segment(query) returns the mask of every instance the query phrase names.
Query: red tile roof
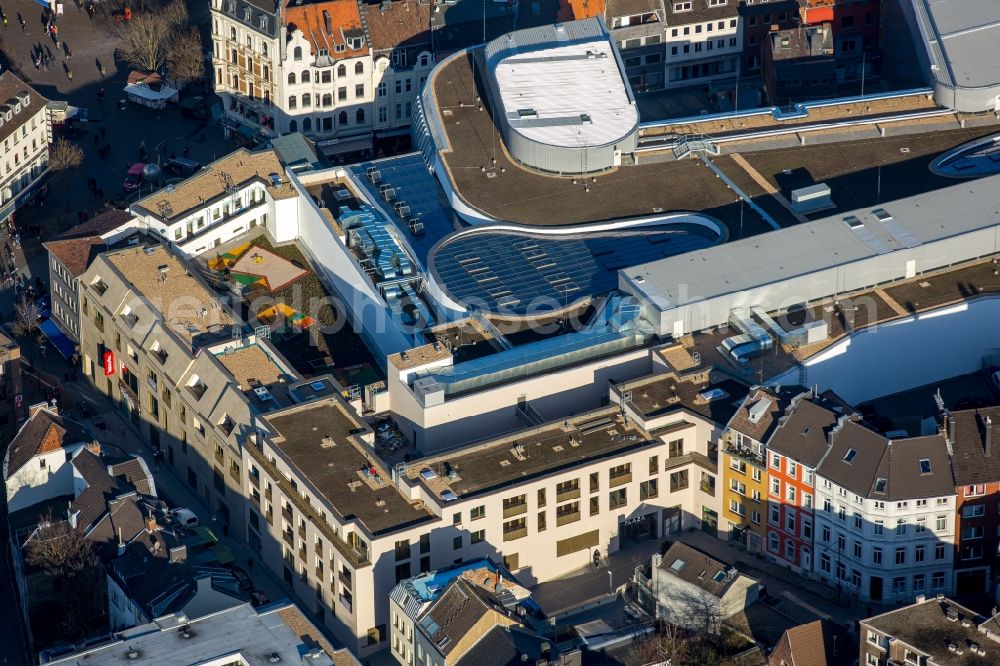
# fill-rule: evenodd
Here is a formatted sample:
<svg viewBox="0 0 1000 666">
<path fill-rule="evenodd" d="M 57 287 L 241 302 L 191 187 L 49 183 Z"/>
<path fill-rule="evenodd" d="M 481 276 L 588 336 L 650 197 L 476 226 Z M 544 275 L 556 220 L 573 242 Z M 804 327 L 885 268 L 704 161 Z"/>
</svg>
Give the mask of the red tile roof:
<svg viewBox="0 0 1000 666">
<path fill-rule="evenodd" d="M 367 53 L 367 44 L 357 49 L 349 49 L 345 34 L 354 31 L 364 35 L 359 7 L 355 0 L 330 0 L 325 2 L 317 2 L 300 5 L 287 5 L 285 12 L 285 19 L 290 32 L 299 29 L 310 43 L 314 57 L 321 50 L 326 50 L 331 58 L 337 59 L 361 56 Z M 336 51 L 337 44 L 347 48 L 342 51 Z M 329 19 L 329 29 L 327 29 L 327 19 Z"/>
<path fill-rule="evenodd" d="M 430 3 L 411 0 L 396 1 L 385 5 L 366 5 L 365 12 L 373 50 L 390 50 L 399 46 L 407 46 L 417 44 L 430 44 L 430 24 L 431 20 Z"/>
</svg>

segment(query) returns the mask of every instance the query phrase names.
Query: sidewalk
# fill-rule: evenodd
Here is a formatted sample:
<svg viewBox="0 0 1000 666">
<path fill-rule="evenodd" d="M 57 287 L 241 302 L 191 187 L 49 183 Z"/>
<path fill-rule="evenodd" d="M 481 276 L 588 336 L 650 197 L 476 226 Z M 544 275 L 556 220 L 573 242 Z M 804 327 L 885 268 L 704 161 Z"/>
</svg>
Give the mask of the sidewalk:
<svg viewBox="0 0 1000 666">
<path fill-rule="evenodd" d="M 73 415 L 89 429 L 96 439 L 113 450 L 142 457 L 154 476 L 158 494 L 168 497 L 174 506 L 190 508 L 198 517 L 200 524 L 213 528 L 213 515 L 201 499 L 180 479 L 168 464 L 156 466 L 153 453 L 147 442 L 117 408 L 84 377 L 68 383 L 61 380 L 62 373 L 68 368 L 68 362 L 50 348 L 42 375 L 43 380 L 61 387 L 61 403 L 64 408 L 84 401 L 91 407 L 92 415 L 85 420 Z M 290 590 L 243 543 L 232 537 L 223 535 L 221 529 L 213 529 L 220 543 L 230 550 L 239 566 L 249 575 L 256 588 L 265 594 L 271 602 L 283 599 L 295 600 Z M 252 558 L 255 563 L 251 570 L 247 565 Z"/>
<path fill-rule="evenodd" d="M 805 578 L 786 568 L 765 560 L 729 544 L 700 530 L 681 533 L 677 539 L 695 547 L 724 562 L 735 564 L 739 570 L 759 579 L 766 585 L 768 593 L 773 596 L 784 596 L 793 602 L 821 616 L 825 616 L 838 623 L 854 626 L 855 621 L 881 611 L 880 608 L 845 599 L 838 602 L 837 591 L 819 582 Z"/>
</svg>

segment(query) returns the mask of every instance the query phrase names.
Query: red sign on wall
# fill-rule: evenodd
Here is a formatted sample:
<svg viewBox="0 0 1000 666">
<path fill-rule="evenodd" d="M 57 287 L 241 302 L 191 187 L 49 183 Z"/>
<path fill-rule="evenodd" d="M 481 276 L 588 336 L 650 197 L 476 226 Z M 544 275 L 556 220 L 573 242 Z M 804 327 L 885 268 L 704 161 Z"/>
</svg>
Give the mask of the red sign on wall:
<svg viewBox="0 0 1000 666">
<path fill-rule="evenodd" d="M 110 376 L 115 373 L 114 362 L 114 353 L 111 351 L 105 351 L 103 358 L 104 372 L 105 376 Z"/>
</svg>

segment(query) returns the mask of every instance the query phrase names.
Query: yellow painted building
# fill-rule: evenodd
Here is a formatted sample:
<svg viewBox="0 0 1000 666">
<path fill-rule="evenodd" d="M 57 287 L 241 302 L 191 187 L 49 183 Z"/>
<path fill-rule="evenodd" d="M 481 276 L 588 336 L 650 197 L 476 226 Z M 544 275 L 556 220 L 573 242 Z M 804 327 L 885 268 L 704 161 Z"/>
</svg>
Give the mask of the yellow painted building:
<svg viewBox="0 0 1000 666">
<path fill-rule="evenodd" d="M 720 475 L 723 479 L 722 488 L 722 519 L 719 530 L 727 530 L 729 542 L 743 546 L 750 552 L 763 554 L 766 547 L 767 522 L 770 516 L 766 444 L 784 412 L 788 399 L 763 389 L 753 389 L 733 416 L 723 434 L 720 455 Z"/>
</svg>

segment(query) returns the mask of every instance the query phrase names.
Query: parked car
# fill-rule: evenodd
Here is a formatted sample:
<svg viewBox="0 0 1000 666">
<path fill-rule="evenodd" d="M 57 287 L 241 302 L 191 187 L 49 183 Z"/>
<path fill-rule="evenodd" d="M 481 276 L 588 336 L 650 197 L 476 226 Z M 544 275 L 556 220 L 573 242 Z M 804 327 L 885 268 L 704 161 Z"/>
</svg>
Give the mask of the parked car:
<svg viewBox="0 0 1000 666">
<path fill-rule="evenodd" d="M 163 166 L 163 170 L 174 175 L 184 177 L 188 177 L 194 174 L 202 168 L 201 163 L 191 159 L 180 157 L 182 158 L 172 158 L 166 161 Z"/>
<path fill-rule="evenodd" d="M 196 514 L 188 508 L 175 508 L 170 511 L 170 515 L 173 520 L 183 527 L 193 528 L 199 524 L 199 520 Z"/>
<path fill-rule="evenodd" d="M 129 192 L 137 190 L 143 182 L 144 178 L 144 172 L 146 165 L 140 162 L 136 162 L 128 169 L 123 184 L 124 190 Z"/>
</svg>

